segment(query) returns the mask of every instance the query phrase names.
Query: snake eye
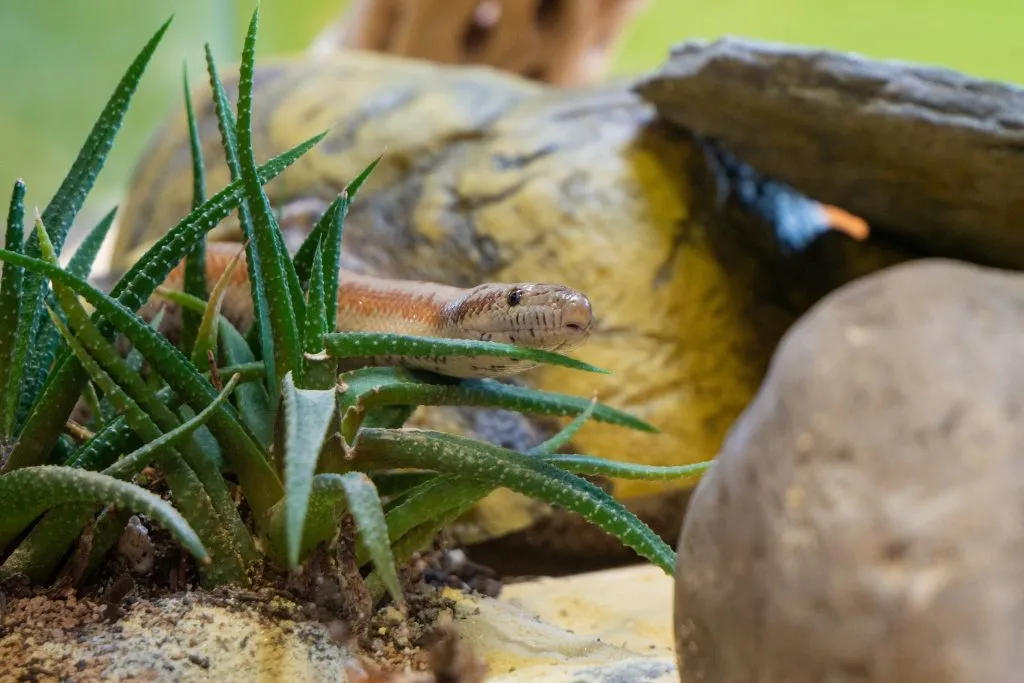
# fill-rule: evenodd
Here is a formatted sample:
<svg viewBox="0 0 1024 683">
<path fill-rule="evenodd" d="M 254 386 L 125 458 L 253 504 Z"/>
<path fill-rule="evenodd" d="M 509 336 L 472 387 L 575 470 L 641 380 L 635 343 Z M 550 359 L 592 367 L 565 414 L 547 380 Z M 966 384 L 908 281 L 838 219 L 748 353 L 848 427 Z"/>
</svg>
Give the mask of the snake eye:
<svg viewBox="0 0 1024 683">
<path fill-rule="evenodd" d="M 509 306 L 516 306 L 520 304 L 521 298 L 521 293 L 518 288 L 514 288 L 509 292 L 507 301 Z"/>
</svg>

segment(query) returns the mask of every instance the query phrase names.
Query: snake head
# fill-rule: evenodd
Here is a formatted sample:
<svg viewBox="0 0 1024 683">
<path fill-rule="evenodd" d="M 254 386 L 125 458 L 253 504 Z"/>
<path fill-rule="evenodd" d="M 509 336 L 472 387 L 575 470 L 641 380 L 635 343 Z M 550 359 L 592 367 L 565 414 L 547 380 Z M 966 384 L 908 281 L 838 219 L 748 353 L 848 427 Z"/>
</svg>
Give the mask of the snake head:
<svg viewBox="0 0 1024 683">
<path fill-rule="evenodd" d="M 563 285 L 536 283 L 517 283 L 513 284 L 485 284 L 471 289 L 453 305 L 451 314 L 463 337 L 507 343 L 544 350 L 565 352 L 579 346 L 589 338 L 593 325 L 593 315 L 590 301 L 584 294 Z"/>
</svg>

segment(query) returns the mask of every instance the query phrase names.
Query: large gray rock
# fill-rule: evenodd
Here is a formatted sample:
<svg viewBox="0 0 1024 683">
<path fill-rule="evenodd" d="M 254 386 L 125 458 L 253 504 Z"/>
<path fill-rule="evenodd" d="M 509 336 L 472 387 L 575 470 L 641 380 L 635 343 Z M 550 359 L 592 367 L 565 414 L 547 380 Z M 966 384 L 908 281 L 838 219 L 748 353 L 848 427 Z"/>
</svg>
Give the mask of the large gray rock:
<svg viewBox="0 0 1024 683">
<path fill-rule="evenodd" d="M 974 258 L 996 265 L 1024 267 L 1024 231 L 1019 226 L 1024 207 L 1024 89 L 972 78 L 948 70 L 891 62 L 879 62 L 853 55 L 729 39 L 712 42 L 690 42 L 679 46 L 660 70 L 642 81 L 637 88 L 667 119 L 713 138 L 763 173 L 790 184 L 810 196 L 857 213 L 882 230 L 910 240 L 934 252 Z"/>
<path fill-rule="evenodd" d="M 783 339 L 760 393 L 732 430 L 716 463 L 695 491 L 680 539 L 675 622 L 681 676 L 684 681 L 782 683 L 833 681 L 926 683 L 1020 681 L 1024 658 L 1024 276 L 941 260 L 928 260 L 896 267 L 844 287 L 807 314 Z"/>
</svg>

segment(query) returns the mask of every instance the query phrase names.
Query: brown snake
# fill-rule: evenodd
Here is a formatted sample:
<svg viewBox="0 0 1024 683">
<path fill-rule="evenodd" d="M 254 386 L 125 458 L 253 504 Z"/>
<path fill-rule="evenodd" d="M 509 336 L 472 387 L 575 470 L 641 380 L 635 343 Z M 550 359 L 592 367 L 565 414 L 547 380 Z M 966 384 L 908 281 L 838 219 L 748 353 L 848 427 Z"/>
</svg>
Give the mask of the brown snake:
<svg viewBox="0 0 1024 683">
<path fill-rule="evenodd" d="M 591 304 L 585 295 L 563 285 L 536 283 L 499 284 L 490 283 L 468 288 L 460 288 L 429 282 L 402 280 L 365 275 L 342 269 L 339 275 L 337 326 L 338 331 L 390 333 L 434 337 L 502 342 L 540 350 L 567 352 L 588 340 L 593 324 Z M 432 356 L 368 359 L 375 364 L 397 364 L 460 378 L 508 376 L 535 367 L 533 362 L 496 357 L 484 358 Z M 253 322 L 252 302 L 244 253 L 239 264 L 233 271 L 222 304 L 222 315 L 242 330 Z M 206 280 L 210 290 L 242 247 L 238 243 L 210 241 L 206 249 Z M 185 269 L 182 262 L 168 276 L 162 285 L 168 289 L 181 290 Z"/>
</svg>

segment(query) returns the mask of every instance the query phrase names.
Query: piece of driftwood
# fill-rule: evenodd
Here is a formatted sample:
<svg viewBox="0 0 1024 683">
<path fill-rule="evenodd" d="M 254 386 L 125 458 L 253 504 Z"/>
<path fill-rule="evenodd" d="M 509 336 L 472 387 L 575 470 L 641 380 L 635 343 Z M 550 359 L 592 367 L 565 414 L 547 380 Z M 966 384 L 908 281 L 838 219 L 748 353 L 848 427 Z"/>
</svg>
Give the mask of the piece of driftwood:
<svg viewBox="0 0 1024 683">
<path fill-rule="evenodd" d="M 646 4 L 646 0 L 356 0 L 346 12 L 320 34 L 311 48 L 313 55 L 326 55 L 342 48 L 367 50 L 449 64 L 469 64 L 486 65 L 550 84 L 573 85 L 597 81 L 605 75 L 613 49 L 629 20 Z"/>
<path fill-rule="evenodd" d="M 974 78 L 948 70 L 896 62 L 880 62 L 854 55 L 726 38 L 712 42 L 688 42 L 678 47 L 660 70 L 641 81 L 635 89 L 669 120 L 714 139 L 762 173 L 789 184 L 816 199 L 840 206 L 868 220 L 879 231 L 907 240 L 929 252 L 976 259 L 999 266 L 1024 267 L 1024 88 Z"/>
</svg>

